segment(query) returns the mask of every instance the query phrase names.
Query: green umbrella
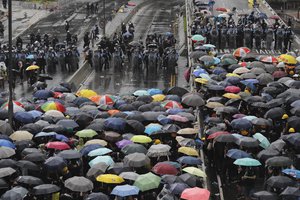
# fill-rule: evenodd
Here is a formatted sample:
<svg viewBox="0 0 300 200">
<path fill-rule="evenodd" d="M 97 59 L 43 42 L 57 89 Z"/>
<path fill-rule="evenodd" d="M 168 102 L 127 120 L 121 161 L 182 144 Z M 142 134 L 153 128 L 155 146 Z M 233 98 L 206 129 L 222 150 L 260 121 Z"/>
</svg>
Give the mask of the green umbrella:
<svg viewBox="0 0 300 200">
<path fill-rule="evenodd" d="M 134 183 L 134 186 L 137 186 L 142 192 L 157 188 L 159 187 L 161 179 L 160 177 L 153 174 L 154 173 L 148 172 L 150 173 L 144 174 L 139 176 Z"/>
<path fill-rule="evenodd" d="M 234 163 L 235 165 L 246 166 L 252 167 L 256 166 L 260 166 L 261 164 L 258 160 L 250 158 L 240 158 L 242 159 L 237 159 Z"/>
<path fill-rule="evenodd" d="M 95 136 L 96 134 L 97 136 L 97 132 L 91 129 L 83 129 L 85 130 L 78 131 L 76 134 L 76 136 L 83 138 L 91 138 Z"/>
<path fill-rule="evenodd" d="M 252 137 L 258 140 L 260 143 L 259 145 L 265 149 L 269 147 L 270 146 L 270 142 L 269 141 L 265 136 L 260 133 L 257 133 L 252 136 Z"/>
<path fill-rule="evenodd" d="M 195 35 L 193 35 L 191 39 L 196 42 L 204 41 L 205 39 L 206 38 L 201 35 L 197 34 Z"/>
<path fill-rule="evenodd" d="M 221 60 L 221 64 L 224 65 L 228 65 L 237 64 L 237 60 L 230 58 L 225 58 Z"/>
</svg>

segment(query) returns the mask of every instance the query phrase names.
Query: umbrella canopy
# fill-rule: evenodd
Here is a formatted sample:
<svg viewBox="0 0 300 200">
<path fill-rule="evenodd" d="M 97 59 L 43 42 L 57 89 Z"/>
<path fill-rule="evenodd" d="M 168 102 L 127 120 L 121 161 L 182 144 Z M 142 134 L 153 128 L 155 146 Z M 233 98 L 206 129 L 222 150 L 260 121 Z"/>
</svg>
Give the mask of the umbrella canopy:
<svg viewBox="0 0 300 200">
<path fill-rule="evenodd" d="M 282 156 L 276 156 L 271 158 L 270 158 L 266 160 L 265 164 L 268 166 L 277 167 L 287 167 L 291 166 L 293 162 L 290 158 Z"/>
<path fill-rule="evenodd" d="M 97 156 L 101 156 L 112 152 L 112 150 L 107 148 L 100 148 L 93 150 L 88 153 L 88 156 L 92 157 Z"/>
<path fill-rule="evenodd" d="M 201 106 L 205 105 L 205 102 L 204 101 L 200 95 L 201 94 L 193 93 L 189 93 L 185 94 L 182 98 L 182 103 L 188 106 L 195 107 Z"/>
<path fill-rule="evenodd" d="M 138 195 L 139 191 L 139 188 L 135 186 L 133 186 L 126 184 L 127 185 L 117 186 L 112 190 L 111 194 L 117 196 L 123 197 L 135 195 Z"/>
<path fill-rule="evenodd" d="M 147 150 L 143 145 L 139 144 L 129 144 L 127 145 L 121 149 L 121 152 L 127 155 L 129 154 L 136 153 L 140 153 L 147 154 Z"/>
<path fill-rule="evenodd" d="M 64 106 L 60 103 L 56 101 L 49 101 L 45 103 L 41 106 L 41 109 L 45 112 L 52 110 L 56 110 L 61 112 L 65 112 L 66 110 Z"/>
<path fill-rule="evenodd" d="M 277 195 L 273 193 L 266 191 L 260 191 L 253 193 L 253 194 L 252 196 L 262 200 L 274 200 L 278 199 Z"/>
<path fill-rule="evenodd" d="M 289 187 L 286 187 L 284 191 L 280 194 L 280 196 L 293 197 L 300 197 L 300 192 L 298 187 L 293 187 L 287 186 Z"/>
<path fill-rule="evenodd" d="M 165 163 L 157 163 L 154 167 L 153 165 L 152 171 L 157 174 L 160 175 L 164 175 L 168 174 L 170 175 L 174 175 L 178 174 L 178 170 L 173 166 L 169 164 Z"/>
<path fill-rule="evenodd" d="M 60 189 L 58 186 L 57 186 L 53 184 L 44 184 L 36 186 L 33 189 L 32 193 L 35 195 L 43 195 L 55 193 L 61 190 Z"/>
<path fill-rule="evenodd" d="M 130 154 L 126 156 L 125 156 L 124 160 L 124 164 L 130 167 L 140 167 L 150 164 L 150 160 L 145 154 L 141 153 L 134 153 Z"/>
<path fill-rule="evenodd" d="M 89 166 L 92 167 L 96 164 L 102 162 L 110 166 L 114 164 L 114 162 L 112 158 L 110 157 L 112 156 L 98 156 L 89 162 Z"/>
<path fill-rule="evenodd" d="M 89 98 L 97 95 L 98 94 L 94 91 L 89 89 L 83 89 L 79 91 L 76 93 L 77 96 L 82 97 Z"/>
<path fill-rule="evenodd" d="M 153 145 L 148 149 L 147 156 L 151 157 L 155 157 L 166 156 L 170 155 L 170 151 L 171 147 L 169 145 L 161 144 L 156 144 L 158 145 Z"/>
<path fill-rule="evenodd" d="M 201 169 L 194 167 L 187 167 L 182 170 L 183 171 L 196 176 L 205 178 L 206 177 L 207 177 L 206 173 L 201 170 Z"/>
<path fill-rule="evenodd" d="M 157 188 L 160 184 L 161 179 L 160 177 L 153 174 L 154 173 L 148 172 L 150 173 L 144 174 L 139 176 L 134 183 L 134 186 L 137 186 L 142 192 Z"/>
<path fill-rule="evenodd" d="M 247 158 L 252 158 L 252 156 L 244 151 L 243 151 L 239 149 L 231 149 L 227 152 L 226 156 L 227 156 L 233 159 L 238 160 L 236 159 Z"/>
<path fill-rule="evenodd" d="M 11 135 L 10 136 L 11 139 L 15 141 L 30 140 L 32 139 L 33 135 L 27 131 L 17 131 L 15 132 Z"/>
<path fill-rule="evenodd" d="M 190 187 L 186 184 L 184 183 L 172 183 L 174 184 L 170 184 L 170 186 L 169 191 L 173 194 L 177 195 L 181 195 L 181 193 L 186 189 Z"/>
<path fill-rule="evenodd" d="M 140 144 L 148 143 L 152 142 L 152 139 L 150 137 L 142 135 L 136 135 L 132 137 L 131 140 L 132 142 L 137 143 L 142 143 Z"/>
<path fill-rule="evenodd" d="M 3 146 L 1 146 L 0 149 L 0 159 L 8 158 L 16 154 L 15 150 L 11 148 Z"/>
<path fill-rule="evenodd" d="M 123 178 L 124 179 L 128 180 L 132 180 L 135 181 L 138 177 L 140 175 L 134 172 L 122 172 L 119 176 Z"/>
<path fill-rule="evenodd" d="M 258 160 L 251 158 L 241 158 L 234 161 L 235 166 L 236 165 L 242 166 L 246 166 L 250 167 L 250 166 L 254 167 L 255 166 L 260 166 L 261 164 Z"/>
<path fill-rule="evenodd" d="M 21 176 L 19 177 L 18 177 L 17 181 L 18 183 L 22 183 L 30 186 L 35 186 L 43 184 L 43 181 L 39 178 L 31 176 Z"/>
<path fill-rule="evenodd" d="M 11 175 L 15 173 L 17 171 L 10 167 L 3 167 L 5 168 L 0 168 L 0 178 L 3 178 Z"/>
<path fill-rule="evenodd" d="M 210 196 L 210 192 L 206 189 L 204 189 L 197 187 L 193 187 L 195 188 L 188 188 L 183 191 L 180 197 L 183 199 L 190 200 L 209 200 Z"/>
<path fill-rule="evenodd" d="M 182 164 L 195 165 L 201 165 L 202 163 L 201 159 L 189 156 L 183 156 L 179 158 L 178 157 L 177 162 L 178 162 Z"/>
<path fill-rule="evenodd" d="M 285 176 L 271 176 L 268 180 L 267 178 L 266 184 L 270 186 L 271 187 L 282 189 L 287 187 L 290 186 L 294 186 L 296 183 L 292 179 Z"/>
<path fill-rule="evenodd" d="M 95 180 L 99 175 L 104 174 L 109 166 L 106 163 L 100 162 L 96 164 L 91 167 L 88 171 L 86 175 L 89 178 Z"/>
<path fill-rule="evenodd" d="M 56 156 L 55 157 L 51 157 L 47 159 L 44 163 L 44 167 L 48 170 L 55 171 L 59 171 L 66 167 L 67 165 L 64 159 L 60 157 Z"/>
<path fill-rule="evenodd" d="M 92 190 L 93 188 L 93 183 L 88 179 L 84 177 L 79 176 L 75 176 L 70 178 L 66 180 L 65 179 L 64 186 L 72 191 L 79 192 L 87 192 Z"/>
<path fill-rule="evenodd" d="M 193 148 L 189 147 L 180 147 L 178 150 L 178 152 L 182 153 L 189 156 L 199 156 L 199 154 L 197 150 Z"/>
<path fill-rule="evenodd" d="M 81 138 L 91 138 L 97 135 L 97 132 L 91 129 L 83 129 L 85 130 L 78 131 L 75 135 Z"/>
<path fill-rule="evenodd" d="M 22 187 L 17 186 L 19 187 L 14 187 L 10 190 L 6 191 L 1 197 L 2 200 L 23 200 L 23 198 L 27 195 L 28 191 L 26 188 Z"/>
<path fill-rule="evenodd" d="M 109 198 L 106 194 L 99 192 L 97 193 L 91 193 L 87 196 L 85 200 L 109 200 Z"/>
<path fill-rule="evenodd" d="M 294 178 L 299 179 L 300 179 L 300 170 L 294 169 L 285 169 L 281 171 L 283 172 L 283 173 L 288 175 Z"/>
<path fill-rule="evenodd" d="M 60 152 L 59 151 L 58 156 L 63 158 L 64 159 L 78 159 L 82 157 L 82 154 L 79 152 L 75 150 L 65 150 Z"/>
<path fill-rule="evenodd" d="M 64 150 L 70 149 L 70 147 L 67 143 L 61 142 L 48 142 L 46 145 L 47 148 L 49 149 Z"/>
<path fill-rule="evenodd" d="M 124 182 L 124 179 L 121 177 L 117 175 L 113 174 L 102 174 L 104 175 L 100 175 L 95 179 L 99 182 L 113 184 L 119 184 Z"/>
<path fill-rule="evenodd" d="M 270 146 L 270 142 L 269 141 L 265 136 L 260 133 L 257 133 L 252 136 L 252 137 L 258 140 L 260 143 L 259 145 L 265 149 L 269 147 Z"/>
</svg>

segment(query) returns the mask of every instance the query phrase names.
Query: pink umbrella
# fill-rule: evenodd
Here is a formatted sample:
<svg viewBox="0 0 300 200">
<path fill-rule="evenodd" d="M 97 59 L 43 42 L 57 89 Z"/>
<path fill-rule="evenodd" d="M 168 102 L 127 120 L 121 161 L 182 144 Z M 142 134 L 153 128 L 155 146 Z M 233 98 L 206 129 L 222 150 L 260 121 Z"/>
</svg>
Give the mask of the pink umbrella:
<svg viewBox="0 0 300 200">
<path fill-rule="evenodd" d="M 170 115 L 166 118 L 172 119 L 173 121 L 182 122 L 188 122 L 189 120 L 185 117 L 183 117 L 179 115 Z"/>
<path fill-rule="evenodd" d="M 238 87 L 236 86 L 227 86 L 225 89 L 226 92 L 233 93 L 238 93 L 242 90 Z"/>
<path fill-rule="evenodd" d="M 190 200 L 209 200 L 210 195 L 210 191 L 206 190 L 208 189 L 204 189 L 197 187 L 193 187 L 195 188 L 188 188 L 183 191 L 181 195 L 182 200 L 183 199 Z"/>
<path fill-rule="evenodd" d="M 189 83 L 190 78 L 191 68 L 187 68 L 184 72 L 184 76 L 185 80 Z"/>
</svg>

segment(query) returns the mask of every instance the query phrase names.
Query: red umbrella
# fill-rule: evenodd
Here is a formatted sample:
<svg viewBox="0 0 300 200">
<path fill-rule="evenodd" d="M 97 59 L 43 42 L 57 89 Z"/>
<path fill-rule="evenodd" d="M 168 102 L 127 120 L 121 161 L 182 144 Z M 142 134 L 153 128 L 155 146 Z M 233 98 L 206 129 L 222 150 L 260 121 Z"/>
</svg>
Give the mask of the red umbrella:
<svg viewBox="0 0 300 200">
<path fill-rule="evenodd" d="M 265 56 L 261 58 L 260 61 L 267 63 L 278 63 L 278 59 L 272 56 Z"/>
<path fill-rule="evenodd" d="M 287 76 L 286 72 L 282 71 L 276 71 L 271 75 L 275 78 L 279 78 L 286 77 Z"/>
<path fill-rule="evenodd" d="M 165 174 L 172 175 L 176 175 L 178 174 L 178 170 L 173 166 L 169 164 L 165 163 L 157 163 L 152 169 L 153 172 L 159 175 L 167 175 Z"/>
<path fill-rule="evenodd" d="M 70 149 L 70 146 L 67 144 L 63 142 L 48 142 L 46 145 L 47 148 L 51 149 L 62 150 L 66 150 Z"/>
<path fill-rule="evenodd" d="M 225 131 L 219 131 L 214 133 L 210 135 L 209 135 L 207 139 L 213 139 L 218 136 L 220 135 L 227 134 L 231 134 L 229 132 Z"/>
<path fill-rule="evenodd" d="M 190 78 L 191 68 L 187 68 L 184 72 L 184 76 L 185 80 L 189 83 Z"/>
<path fill-rule="evenodd" d="M 201 188 L 197 187 L 193 187 L 195 188 L 188 188 L 186 189 L 182 192 L 181 197 L 182 199 L 191 200 L 209 200 L 210 195 L 210 191 L 209 191 L 206 189 Z"/>
<path fill-rule="evenodd" d="M 247 67 L 248 65 L 248 63 L 246 62 L 239 62 L 241 63 L 237 63 L 243 67 Z"/>
<path fill-rule="evenodd" d="M 233 93 L 238 93 L 242 90 L 238 87 L 236 86 L 227 86 L 225 89 L 226 92 Z"/>
<path fill-rule="evenodd" d="M 216 8 L 216 11 L 227 12 L 227 9 L 223 7 L 218 7 L 220 8 Z"/>
<path fill-rule="evenodd" d="M 128 2 L 127 5 L 130 6 L 135 6 L 137 5 L 133 2 Z"/>
<path fill-rule="evenodd" d="M 276 20 L 281 19 L 278 17 L 280 16 L 274 15 L 268 18 Z"/>
</svg>

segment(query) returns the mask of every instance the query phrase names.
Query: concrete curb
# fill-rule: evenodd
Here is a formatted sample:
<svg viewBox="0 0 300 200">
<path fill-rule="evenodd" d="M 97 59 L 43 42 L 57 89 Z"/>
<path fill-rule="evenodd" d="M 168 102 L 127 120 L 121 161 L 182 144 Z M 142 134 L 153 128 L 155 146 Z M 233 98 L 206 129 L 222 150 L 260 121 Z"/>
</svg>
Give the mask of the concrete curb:
<svg viewBox="0 0 300 200">
<path fill-rule="evenodd" d="M 87 62 L 84 62 L 82 66 L 69 78 L 67 82 L 70 84 L 71 84 L 73 90 L 76 91 L 80 89 L 83 85 L 81 84 L 92 74 L 93 70 L 89 65 Z M 137 12 L 137 11 L 148 3 L 150 3 L 147 1 L 143 1 L 142 3 L 138 4 L 135 8 L 131 10 L 129 15 L 122 21 L 126 24 L 131 20 L 131 19 Z M 114 34 L 115 33 L 121 31 L 121 22 L 120 25 L 115 28 L 108 36 L 111 39 Z M 110 24 L 106 24 L 106 29 L 108 29 Z"/>
</svg>

